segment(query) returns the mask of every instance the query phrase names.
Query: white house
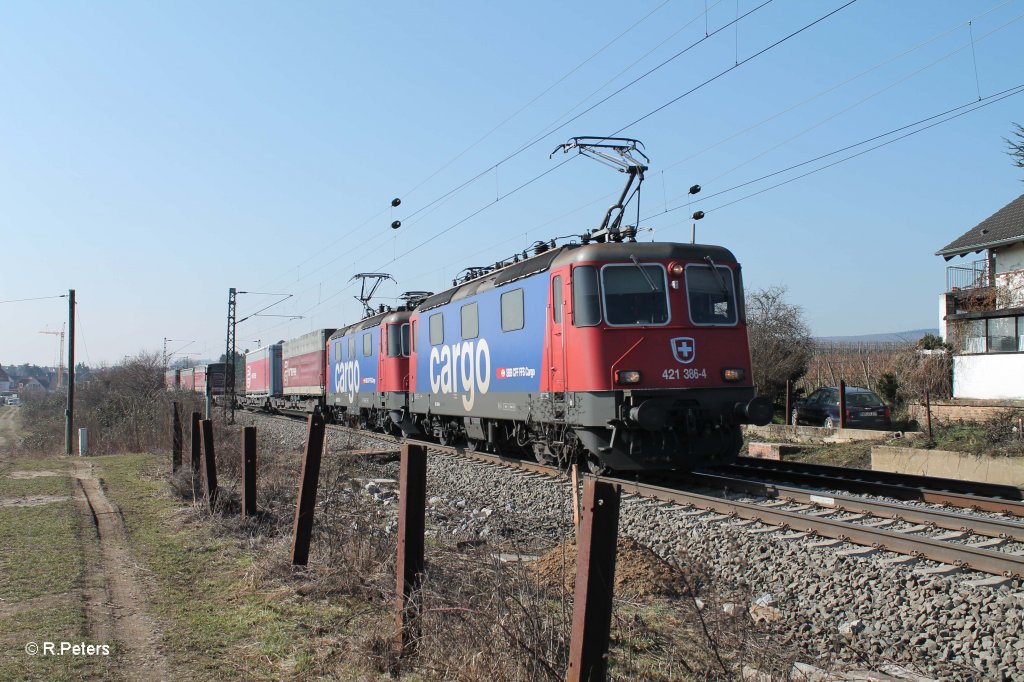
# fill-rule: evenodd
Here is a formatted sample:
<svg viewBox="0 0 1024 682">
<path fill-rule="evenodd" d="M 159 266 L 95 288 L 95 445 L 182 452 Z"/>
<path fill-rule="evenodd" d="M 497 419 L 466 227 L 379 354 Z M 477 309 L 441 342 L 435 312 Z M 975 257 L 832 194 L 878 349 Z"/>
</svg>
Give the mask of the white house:
<svg viewBox="0 0 1024 682">
<path fill-rule="evenodd" d="M 1024 399 L 1024 194 L 1016 199 L 937 252 L 947 260 L 957 257 L 963 258 L 984 252 L 984 257 L 947 267 L 946 291 L 940 298 L 940 328 L 943 338 L 954 345 L 953 370 L 953 397 L 958 398 L 993 399 Z"/>
<path fill-rule="evenodd" d="M 12 382 L 10 376 L 0 366 L 0 394 L 10 393 Z"/>
</svg>

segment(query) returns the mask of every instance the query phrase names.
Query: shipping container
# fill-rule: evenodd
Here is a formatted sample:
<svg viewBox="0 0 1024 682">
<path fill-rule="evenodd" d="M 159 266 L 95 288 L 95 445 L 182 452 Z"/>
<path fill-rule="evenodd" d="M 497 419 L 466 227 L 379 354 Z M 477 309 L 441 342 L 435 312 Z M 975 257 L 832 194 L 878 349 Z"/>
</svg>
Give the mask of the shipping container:
<svg viewBox="0 0 1024 682">
<path fill-rule="evenodd" d="M 179 370 L 175 369 L 170 369 L 165 371 L 165 387 L 169 390 L 179 389 L 180 385 L 180 379 Z"/>
<path fill-rule="evenodd" d="M 326 371 L 327 361 L 327 339 L 336 329 L 320 329 L 282 343 L 282 382 L 284 395 L 312 396 L 317 395 L 323 396 L 327 377 Z"/>
<path fill-rule="evenodd" d="M 269 406 L 269 398 L 282 396 L 282 344 L 272 344 L 246 353 L 245 358 L 245 371 L 244 394 L 241 399 L 242 405 L 257 407 L 264 407 Z"/>
<path fill-rule="evenodd" d="M 191 391 L 195 389 L 195 368 L 179 369 L 179 388 L 182 390 L 186 390 Z"/>
</svg>

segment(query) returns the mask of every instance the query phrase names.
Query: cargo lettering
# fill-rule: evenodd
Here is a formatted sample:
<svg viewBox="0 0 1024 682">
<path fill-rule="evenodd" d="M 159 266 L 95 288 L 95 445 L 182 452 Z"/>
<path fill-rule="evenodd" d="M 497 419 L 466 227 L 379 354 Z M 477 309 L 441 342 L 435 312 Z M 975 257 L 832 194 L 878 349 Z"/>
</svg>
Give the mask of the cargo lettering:
<svg viewBox="0 0 1024 682">
<path fill-rule="evenodd" d="M 360 383 L 360 372 L 358 363 L 355 359 L 345 362 L 335 362 L 335 385 L 337 393 L 346 394 L 351 402 L 355 400 L 355 394 L 359 391 Z"/>
<path fill-rule="evenodd" d="M 466 341 L 449 345 L 435 346 L 431 348 L 429 363 L 430 384 L 432 393 L 443 394 L 465 393 L 461 399 L 465 410 L 471 410 L 475 402 L 476 393 L 485 394 L 489 391 L 491 364 L 488 344 L 484 338 L 478 341 Z"/>
</svg>

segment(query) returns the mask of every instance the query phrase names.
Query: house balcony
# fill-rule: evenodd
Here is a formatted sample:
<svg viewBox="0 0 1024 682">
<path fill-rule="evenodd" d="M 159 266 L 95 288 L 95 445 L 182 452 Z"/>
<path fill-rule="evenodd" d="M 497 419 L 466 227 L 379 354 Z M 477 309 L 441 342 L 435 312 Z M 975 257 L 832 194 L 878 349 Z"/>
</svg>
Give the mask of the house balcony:
<svg viewBox="0 0 1024 682">
<path fill-rule="evenodd" d="M 948 266 L 946 270 L 946 292 L 949 303 L 947 310 L 951 313 L 977 312 L 995 310 L 997 306 L 996 288 L 991 278 L 991 272 L 988 259 L 982 259 L 965 266 Z"/>
</svg>

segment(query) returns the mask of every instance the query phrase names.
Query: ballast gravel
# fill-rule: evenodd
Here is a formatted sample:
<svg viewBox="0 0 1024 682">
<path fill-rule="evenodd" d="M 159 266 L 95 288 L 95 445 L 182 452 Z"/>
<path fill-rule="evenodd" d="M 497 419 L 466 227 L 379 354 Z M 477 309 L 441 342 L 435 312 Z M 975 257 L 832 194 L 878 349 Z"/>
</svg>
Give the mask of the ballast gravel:
<svg viewBox="0 0 1024 682">
<path fill-rule="evenodd" d="M 1024 587 L 1015 579 L 996 586 L 974 586 L 969 583 L 989 576 L 968 572 L 926 574 L 922 570 L 937 565 L 926 561 L 888 565 L 884 560 L 897 555 L 869 551 L 864 556 L 842 554 L 855 547 L 842 542 L 827 547 L 811 536 L 784 539 L 792 534 L 779 530 L 765 532 L 763 523 L 741 524 L 735 520 L 682 507 L 624 495 L 618 528 L 671 562 L 686 563 L 711 575 L 722 592 L 739 596 L 749 614 L 768 603 L 780 619 L 772 627 L 801 650 L 805 661 L 828 670 L 852 669 L 886 671 L 896 679 L 914 674 L 927 678 L 961 680 L 1024 680 Z M 572 489 L 568 482 L 430 452 L 428 463 L 428 514 L 436 531 L 470 543 L 498 537 L 517 543 L 524 554 L 539 553 L 572 535 Z M 305 432 L 304 423 L 250 416 L 265 437 L 300 452 Z M 393 494 L 382 494 L 398 473 L 398 463 L 393 459 L 371 464 L 377 490 L 367 490 L 383 505 L 397 505 Z"/>
</svg>

